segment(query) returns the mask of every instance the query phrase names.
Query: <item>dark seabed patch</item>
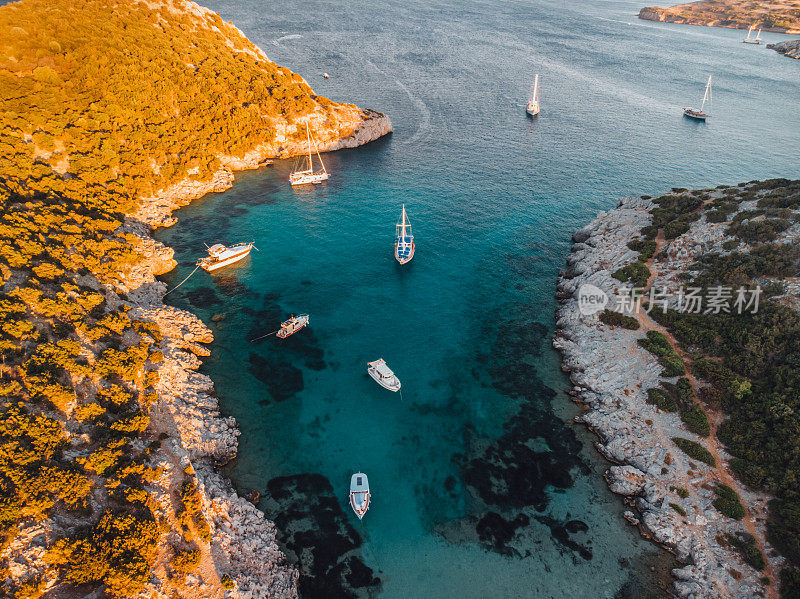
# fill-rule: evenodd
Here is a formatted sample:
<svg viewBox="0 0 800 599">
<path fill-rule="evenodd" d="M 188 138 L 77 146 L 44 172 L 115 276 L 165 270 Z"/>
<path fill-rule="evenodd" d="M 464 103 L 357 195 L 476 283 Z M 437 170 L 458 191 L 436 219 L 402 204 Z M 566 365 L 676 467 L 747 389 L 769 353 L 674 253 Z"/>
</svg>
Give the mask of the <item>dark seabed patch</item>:
<svg viewBox="0 0 800 599">
<path fill-rule="evenodd" d="M 220 293 L 227 297 L 232 297 L 239 296 L 249 298 L 257 298 L 257 294 L 252 291 L 236 277 L 231 275 L 218 275 L 214 277 L 214 283 Z"/>
<path fill-rule="evenodd" d="M 255 353 L 251 352 L 248 359 L 250 365 L 249 372 L 266 386 L 269 393 L 273 400 L 279 402 L 291 398 L 304 388 L 302 371 L 293 366 L 291 362 L 281 357 L 273 356 L 271 360 L 266 359 Z M 265 404 L 270 403 L 269 400 L 262 400 L 258 403 Z"/>
<path fill-rule="evenodd" d="M 548 489 L 570 489 L 573 485 L 572 471 L 576 468 L 586 472 L 589 468 L 577 457 L 582 446 L 572 431 L 551 412 L 550 404 L 556 393 L 542 382 L 532 362 L 541 354 L 549 340 L 548 328 L 535 320 L 529 307 L 515 305 L 509 310 L 516 318 L 495 323 L 502 334 L 497 337 L 491 352 L 479 358 L 487 365 L 494 387 L 503 394 L 520 401 L 518 411 L 503 425 L 503 432 L 496 440 L 477 436 L 471 426 L 464 430 L 468 448 L 465 455 L 457 455 L 453 458 L 460 466 L 464 485 L 485 511 L 475 519 L 465 520 L 475 524 L 477 537 L 491 550 L 504 555 L 520 555 L 510 544 L 518 533 L 531 524 L 532 511 L 545 512 L 549 502 Z M 584 559 L 591 559 L 591 551 L 570 538 L 571 530 L 577 531 L 584 524 L 577 521 L 554 531 L 555 523 L 551 528 L 551 535 L 555 541 L 568 548 Z"/>
<path fill-rule="evenodd" d="M 260 505 L 276 524 L 278 539 L 285 551 L 288 559 L 297 565 L 300 575 L 298 587 L 300 596 L 306 599 L 353 598 L 364 597 L 380 588 L 381 582 L 361 558 L 359 549 L 363 543 L 361 537 L 351 524 L 348 516 L 341 508 L 328 479 L 319 474 L 301 474 L 275 478 L 269 481 L 266 493 Z"/>
<path fill-rule="evenodd" d="M 550 517 L 536 515 L 536 520 L 545 525 L 550 529 L 552 538 L 560 545 L 564 548 L 569 549 L 587 561 L 591 560 L 593 556 L 590 541 L 582 544 L 572 538 L 573 535 L 577 535 L 588 532 L 588 526 L 584 523 L 580 521 L 574 520 L 564 523 Z"/>
<path fill-rule="evenodd" d="M 220 304 L 222 303 L 212 288 L 204 286 L 186 292 L 186 297 L 193 306 L 202 308 L 206 308 L 216 304 Z"/>
</svg>

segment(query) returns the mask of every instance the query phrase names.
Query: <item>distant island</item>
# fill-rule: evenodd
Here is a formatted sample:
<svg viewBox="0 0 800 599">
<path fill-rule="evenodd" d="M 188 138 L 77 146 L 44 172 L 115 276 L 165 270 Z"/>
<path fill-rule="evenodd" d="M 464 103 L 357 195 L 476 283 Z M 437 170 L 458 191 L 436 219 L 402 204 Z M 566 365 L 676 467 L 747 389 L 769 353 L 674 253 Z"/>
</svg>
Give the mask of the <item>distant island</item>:
<svg viewBox="0 0 800 599">
<path fill-rule="evenodd" d="M 769 2 L 753 0 L 703 0 L 664 8 L 655 6 L 642 8 L 638 15 L 640 19 L 653 21 L 741 29 L 748 29 L 753 25 L 760 27 L 765 31 L 780 33 L 800 33 L 800 4 L 795 0 L 776 0 Z"/>
<path fill-rule="evenodd" d="M 297 572 L 277 546 L 274 525 L 214 470 L 237 455 L 237 422 L 220 415 L 211 379 L 196 371 L 214 335 L 195 315 L 162 304 L 166 286 L 153 277 L 174 268 L 173 251 L 151 239 L 152 227 L 175 223 L 170 211 L 208 192 L 230 188 L 234 172 L 303 151 L 307 123 L 324 151 L 360 145 L 392 131 L 387 116 L 317 95 L 303 77 L 275 63 L 221 16 L 188 0 L 23 0 L 0 6 L 0 425 L 0 595 L 13 598 L 99 596 L 121 598 L 254 596 L 280 599 L 297 597 Z"/>
<path fill-rule="evenodd" d="M 558 281 L 559 305 L 554 343 L 573 385 L 568 393 L 588 408 L 577 418 L 598 435 L 597 449 L 613 463 L 605 474 L 612 491 L 627 497 L 625 518 L 647 536 L 670 548 L 685 566 L 674 570 L 673 592 L 679 597 L 775 597 L 797 597 L 800 589 L 800 484 L 796 473 L 800 442 L 800 252 L 800 181 L 777 179 L 699 190 L 675 189 L 660 197 L 634 196 L 620 200 L 615 210 L 604 212 L 573 236 L 574 245 Z"/>
</svg>

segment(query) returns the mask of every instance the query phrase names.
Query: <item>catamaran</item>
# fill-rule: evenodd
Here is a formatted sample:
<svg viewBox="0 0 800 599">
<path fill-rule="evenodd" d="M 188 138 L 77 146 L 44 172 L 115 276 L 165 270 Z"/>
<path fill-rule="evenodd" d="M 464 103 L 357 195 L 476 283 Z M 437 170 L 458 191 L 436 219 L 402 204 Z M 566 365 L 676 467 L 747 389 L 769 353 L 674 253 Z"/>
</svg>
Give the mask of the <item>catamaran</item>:
<svg viewBox="0 0 800 599">
<path fill-rule="evenodd" d="M 383 387 L 391 391 L 396 392 L 400 390 L 401 384 L 397 377 L 387 365 L 384 359 L 381 358 L 372 362 L 368 362 L 368 374 L 379 384 Z"/>
<path fill-rule="evenodd" d="M 531 96 L 527 104 L 526 109 L 527 114 L 531 116 L 537 116 L 540 110 L 539 106 L 538 95 L 538 82 L 539 76 L 537 72 L 532 89 Z"/>
<path fill-rule="evenodd" d="M 198 260 L 196 265 L 210 272 L 239 261 L 245 258 L 255 246 L 253 242 L 248 243 L 240 243 L 230 247 L 220 244 L 216 244 L 210 247 L 207 246 L 208 256 Z"/>
<path fill-rule="evenodd" d="M 328 179 L 329 175 L 326 170 L 323 162 L 314 142 L 314 149 L 319 159 L 322 168 L 318 171 L 313 171 L 312 148 L 312 143 L 313 139 L 311 135 L 308 123 L 306 123 L 308 148 L 308 162 L 307 169 L 293 171 L 290 175 L 290 181 L 291 185 L 313 184 L 317 184 Z"/>
<path fill-rule="evenodd" d="M 283 322 L 279 330 L 276 334 L 277 337 L 282 338 L 286 338 L 305 327 L 309 324 L 309 314 L 304 314 L 296 316 L 292 315 L 288 320 Z"/>
<path fill-rule="evenodd" d="M 712 101 L 712 88 L 711 77 L 709 77 L 700 109 L 688 108 L 683 108 L 684 116 L 697 120 L 704 121 L 711 116 L 703 112 L 706 102 L 711 103 Z"/>
<path fill-rule="evenodd" d="M 400 264 L 404 264 L 408 262 L 413 258 L 415 251 L 415 244 L 410 223 L 407 216 L 404 203 L 403 203 L 401 218 L 396 227 L 395 257 Z"/>
<path fill-rule="evenodd" d="M 351 507 L 360 520 L 361 520 L 369 508 L 371 498 L 368 481 L 366 474 L 359 472 L 351 476 L 350 491 L 350 503 Z"/>
<path fill-rule="evenodd" d="M 761 29 L 760 27 L 755 37 L 751 36 L 752 32 L 755 28 L 755 24 L 749 28 L 746 38 L 742 40 L 743 43 L 754 44 L 761 44 L 761 39 L 760 37 Z"/>
</svg>

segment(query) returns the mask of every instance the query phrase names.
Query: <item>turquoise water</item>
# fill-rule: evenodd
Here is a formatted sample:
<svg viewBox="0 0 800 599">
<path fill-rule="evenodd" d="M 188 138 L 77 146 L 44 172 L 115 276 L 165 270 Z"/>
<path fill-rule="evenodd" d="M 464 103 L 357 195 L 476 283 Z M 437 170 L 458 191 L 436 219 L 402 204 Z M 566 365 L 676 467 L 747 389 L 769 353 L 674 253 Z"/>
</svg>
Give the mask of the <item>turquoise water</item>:
<svg viewBox="0 0 800 599">
<path fill-rule="evenodd" d="M 301 568 L 301 592 L 304 597 L 626 597 L 659 596 L 670 560 L 622 520 L 623 504 L 606 490 L 601 474 L 606 465 L 591 447 L 592 436 L 568 422 L 578 411 L 562 392 L 567 385 L 551 347 L 555 279 L 568 251 L 570 234 L 623 195 L 798 174 L 800 65 L 764 48 L 741 45 L 742 32 L 637 21 L 638 3 L 409 2 L 377 3 L 283 2 L 280 15 L 256 2 L 208 2 L 279 63 L 303 74 L 318 93 L 389 113 L 396 132 L 368 146 L 324 156 L 331 178 L 325 186 L 295 191 L 287 184 L 291 161 L 237 175 L 234 189 L 199 200 L 178 212 L 178 225 L 158 232 L 158 239 L 175 248 L 179 267 L 163 279 L 173 286 L 190 272 L 205 243 L 255 240 L 260 252 L 214 276 L 199 272 L 168 299 L 195 312 L 213 329 L 216 339 L 202 369 L 214 379 L 223 412 L 235 416 L 241 429 L 239 457 L 225 469 L 240 490 L 259 489 L 262 507 L 279 525 L 283 546 Z M 405 202 L 416 235 L 417 257 L 402 268 L 393 259 L 393 227 Z M 360 469 L 368 474 L 373 494 L 372 508 L 360 524 L 346 504 L 350 474 Z M 402 396 L 380 389 L 366 374 L 366 362 L 383 356 L 403 382 Z M 708 74 L 716 82 L 711 122 L 704 125 L 682 119 L 681 106 L 699 103 Z M 273 330 L 291 312 L 311 314 L 311 327 L 289 339 L 249 340 Z M 540 72 L 542 113 L 536 121 L 526 118 L 523 107 L 534 72 Z"/>
</svg>

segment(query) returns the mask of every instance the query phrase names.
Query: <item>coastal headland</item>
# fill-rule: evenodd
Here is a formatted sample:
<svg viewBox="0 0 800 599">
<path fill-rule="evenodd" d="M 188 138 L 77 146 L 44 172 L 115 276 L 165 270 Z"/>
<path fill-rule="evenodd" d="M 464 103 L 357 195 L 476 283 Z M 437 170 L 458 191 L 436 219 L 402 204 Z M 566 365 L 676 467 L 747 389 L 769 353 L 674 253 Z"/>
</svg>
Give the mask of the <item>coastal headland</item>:
<svg viewBox="0 0 800 599">
<path fill-rule="evenodd" d="M 796 530 L 787 518 L 796 494 L 790 455 L 796 448 L 796 436 L 788 432 L 796 425 L 791 399 L 797 373 L 784 380 L 798 354 L 800 293 L 797 276 L 800 265 L 800 181 L 773 180 L 692 191 L 677 188 L 662 197 L 634 196 L 620 200 L 616 209 L 602 214 L 573 236 L 574 244 L 558 283 L 557 327 L 553 343 L 573 384 L 569 393 L 587 409 L 578 419 L 598 435 L 597 449 L 615 464 L 605 473 L 611 491 L 623 495 L 631 509 L 624 516 L 646 536 L 669 548 L 686 565 L 674 571 L 673 590 L 678 597 L 744 597 L 790 595 L 797 584 Z M 701 296 L 703 290 L 705 304 L 686 306 L 687 293 Z M 715 290 L 727 294 L 721 303 L 714 299 Z M 756 293 L 761 305 L 752 304 Z"/>
<path fill-rule="evenodd" d="M 791 34 L 800 32 L 800 20 L 797 4 L 791 0 L 779 0 L 772 2 L 753 2 L 742 0 L 699 0 L 701 1 L 680 4 L 665 8 L 656 6 L 642 8 L 638 15 L 640 19 L 661 22 L 732 28 L 737 29 L 748 29 L 754 25 L 770 32 Z"/>
<path fill-rule="evenodd" d="M 98 591 L 112 597 L 296 597 L 297 572 L 278 548 L 273 524 L 214 470 L 237 455 L 236 421 L 220 416 L 212 380 L 196 371 L 214 336 L 194 314 L 163 305 L 166 286 L 154 277 L 174 268 L 173 251 L 151 239 L 152 228 L 174 224 L 171 211 L 209 192 L 230 188 L 235 172 L 303 152 L 306 123 L 324 151 L 355 147 L 389 133 L 393 126 L 386 115 L 317 96 L 301 76 L 275 64 L 229 22 L 189 0 L 115 3 L 25 0 L 0 7 L 0 93 L 3 108 L 0 118 L 0 236 L 0 344 L 4 356 L 0 372 L 0 562 L 3 596 L 80 596 Z"/>
</svg>

